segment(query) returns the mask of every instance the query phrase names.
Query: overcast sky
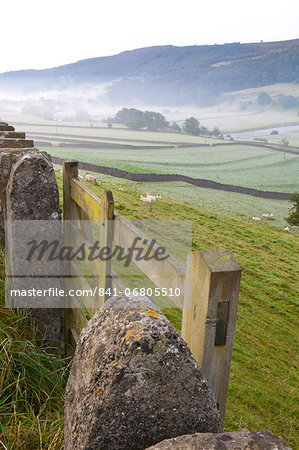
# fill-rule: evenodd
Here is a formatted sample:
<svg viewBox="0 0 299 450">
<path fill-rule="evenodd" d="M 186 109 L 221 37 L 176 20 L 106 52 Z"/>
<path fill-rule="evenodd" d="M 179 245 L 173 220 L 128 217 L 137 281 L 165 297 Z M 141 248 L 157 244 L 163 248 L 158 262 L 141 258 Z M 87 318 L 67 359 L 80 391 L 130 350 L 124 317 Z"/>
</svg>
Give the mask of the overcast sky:
<svg viewBox="0 0 299 450">
<path fill-rule="evenodd" d="M 154 45 L 170 44 L 180 46 L 235 42 L 251 42 L 284 40 L 298 38 L 299 0 L 286 0 L 282 1 L 268 0 L 182 0 L 70 0 L 11 0 L 1 7 L 0 42 L 1 51 L 0 72 L 32 68 L 46 68 L 69 63 L 88 58 L 116 54 L 122 51 Z"/>
</svg>

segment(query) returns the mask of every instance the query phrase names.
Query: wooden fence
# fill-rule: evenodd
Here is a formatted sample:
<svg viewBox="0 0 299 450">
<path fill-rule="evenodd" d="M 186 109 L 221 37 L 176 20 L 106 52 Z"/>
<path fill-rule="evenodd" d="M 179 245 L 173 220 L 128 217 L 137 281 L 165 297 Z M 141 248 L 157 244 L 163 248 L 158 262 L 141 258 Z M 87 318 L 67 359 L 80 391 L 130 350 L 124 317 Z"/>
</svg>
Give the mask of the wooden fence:
<svg viewBox="0 0 299 450">
<path fill-rule="evenodd" d="M 241 271 L 230 252 L 226 250 L 220 251 L 206 251 L 189 253 L 186 268 L 171 256 L 158 265 L 153 259 L 149 261 L 132 259 L 141 271 L 159 288 L 180 288 L 180 295 L 176 297 L 176 306 L 183 310 L 182 336 L 187 343 L 214 391 L 222 419 L 222 427 L 224 422 L 230 368 L 237 311 Z M 101 221 L 100 248 L 107 246 L 111 248 L 112 241 L 126 250 L 130 247 L 135 238 L 145 238 L 144 234 L 122 216 L 114 210 L 113 194 L 109 191 L 105 191 L 101 200 L 78 180 L 78 161 L 63 161 L 63 182 L 64 220 L 76 221 L 65 233 L 65 243 L 70 244 L 85 242 L 88 246 L 92 246 L 94 239 L 89 220 Z M 105 295 L 98 295 L 96 309 L 89 299 L 72 297 L 72 307 L 65 310 L 66 349 L 68 354 L 72 353 L 81 330 L 87 324 L 88 316 L 92 316 L 105 302 Z M 120 278 L 112 271 L 111 261 L 86 261 L 96 283 L 106 291 L 115 289 L 124 292 L 125 286 Z M 82 290 L 91 288 L 78 264 L 71 262 L 66 269 L 65 285 L 65 289 L 75 286 Z M 151 245 L 151 240 L 147 238 L 145 249 Z M 155 251 L 155 243 L 150 250 Z"/>
</svg>

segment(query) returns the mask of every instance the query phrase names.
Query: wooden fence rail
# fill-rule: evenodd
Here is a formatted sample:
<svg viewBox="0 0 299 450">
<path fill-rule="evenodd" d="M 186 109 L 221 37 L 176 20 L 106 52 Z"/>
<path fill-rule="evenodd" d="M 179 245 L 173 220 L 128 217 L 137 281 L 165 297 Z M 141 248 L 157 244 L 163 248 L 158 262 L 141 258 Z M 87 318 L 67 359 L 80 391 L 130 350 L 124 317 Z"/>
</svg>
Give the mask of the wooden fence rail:
<svg viewBox="0 0 299 450">
<path fill-rule="evenodd" d="M 133 256 L 132 260 L 141 272 L 159 288 L 180 288 L 180 294 L 176 299 L 176 306 L 183 310 L 182 336 L 188 345 L 215 393 L 223 424 L 225 416 L 226 402 L 237 312 L 241 270 L 228 250 L 221 251 L 195 252 L 189 253 L 186 268 L 171 256 L 158 264 L 154 259 L 137 261 Z M 91 221 L 101 221 L 100 248 L 107 247 L 112 248 L 112 241 L 127 251 L 136 237 L 142 239 L 145 249 L 155 251 L 156 245 L 136 227 L 114 210 L 113 194 L 109 191 L 105 191 L 101 200 L 78 180 L 78 161 L 63 161 L 63 198 L 64 204 L 63 217 L 65 221 L 73 221 L 71 227 L 65 227 L 65 243 L 74 245 L 84 242 L 91 247 L 94 241 Z M 88 320 L 104 303 L 107 298 L 106 294 L 98 296 L 95 308 L 88 297 L 72 298 L 72 307 L 65 310 L 66 349 L 68 354 L 72 353 L 82 329 L 86 325 Z M 110 261 L 86 261 L 93 283 L 106 292 L 114 288 L 123 292 L 125 288 L 123 281 L 113 272 Z M 65 288 L 91 289 L 87 279 L 77 263 L 72 262 L 65 269 Z"/>
</svg>

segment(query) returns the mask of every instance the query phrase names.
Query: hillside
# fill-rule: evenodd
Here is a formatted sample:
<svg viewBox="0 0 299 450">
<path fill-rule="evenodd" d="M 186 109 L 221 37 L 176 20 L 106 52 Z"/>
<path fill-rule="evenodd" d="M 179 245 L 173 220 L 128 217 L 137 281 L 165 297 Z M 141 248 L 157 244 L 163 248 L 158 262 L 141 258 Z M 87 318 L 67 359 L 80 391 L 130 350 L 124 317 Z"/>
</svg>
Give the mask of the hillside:
<svg viewBox="0 0 299 450">
<path fill-rule="evenodd" d="M 10 88 L 30 91 L 56 89 L 87 84 L 95 86 L 103 83 L 106 87 L 100 99 L 109 104 L 127 103 L 137 98 L 140 103 L 177 105 L 188 104 L 204 105 L 213 102 L 221 93 L 269 85 L 275 83 L 295 82 L 299 77 L 299 39 L 287 41 L 243 44 L 237 43 L 179 47 L 171 46 L 158 46 L 127 51 L 114 56 L 93 58 L 54 68 L 42 70 L 30 70 L 10 72 L 0 75 L 0 88 Z"/>
</svg>

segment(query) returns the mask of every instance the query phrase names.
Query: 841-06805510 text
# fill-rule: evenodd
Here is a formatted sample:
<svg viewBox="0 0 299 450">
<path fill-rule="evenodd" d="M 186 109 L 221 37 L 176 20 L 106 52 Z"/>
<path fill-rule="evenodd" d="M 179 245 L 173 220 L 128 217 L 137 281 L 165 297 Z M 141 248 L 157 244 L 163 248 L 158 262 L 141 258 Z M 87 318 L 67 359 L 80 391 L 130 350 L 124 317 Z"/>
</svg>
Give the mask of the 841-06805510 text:
<svg viewBox="0 0 299 450">
<path fill-rule="evenodd" d="M 128 297 L 133 296 L 149 296 L 176 297 L 180 296 L 181 292 L 180 288 L 159 288 L 157 287 L 153 288 L 147 287 L 149 288 L 125 288 L 123 291 L 116 288 L 109 288 L 105 290 L 104 288 L 94 287 L 96 288 L 84 289 L 71 289 L 67 291 L 58 288 L 38 289 L 34 288 L 30 289 L 12 289 L 10 293 L 12 297 L 41 297 L 45 296 L 54 297 L 60 296 L 61 297 L 87 296 L 94 297 L 98 295 L 101 296 L 105 295 L 108 296 L 119 296 L 124 295 Z"/>
</svg>

